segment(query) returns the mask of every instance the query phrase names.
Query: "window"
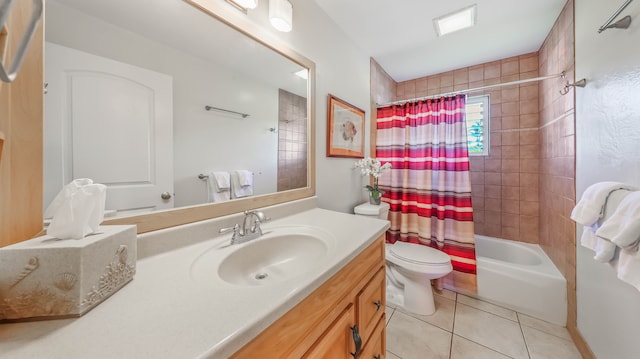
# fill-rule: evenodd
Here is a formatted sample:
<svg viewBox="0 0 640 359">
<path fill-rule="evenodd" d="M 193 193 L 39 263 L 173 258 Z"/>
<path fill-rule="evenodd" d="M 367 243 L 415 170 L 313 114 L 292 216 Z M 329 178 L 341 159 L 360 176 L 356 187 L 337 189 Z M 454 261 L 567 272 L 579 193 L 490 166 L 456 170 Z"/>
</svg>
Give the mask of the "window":
<svg viewBox="0 0 640 359">
<path fill-rule="evenodd" d="M 465 116 L 467 128 L 468 150 L 470 156 L 487 156 L 489 153 L 489 124 L 490 120 L 489 107 L 489 95 L 478 96 L 468 97 L 467 99 L 465 111 Z"/>
</svg>

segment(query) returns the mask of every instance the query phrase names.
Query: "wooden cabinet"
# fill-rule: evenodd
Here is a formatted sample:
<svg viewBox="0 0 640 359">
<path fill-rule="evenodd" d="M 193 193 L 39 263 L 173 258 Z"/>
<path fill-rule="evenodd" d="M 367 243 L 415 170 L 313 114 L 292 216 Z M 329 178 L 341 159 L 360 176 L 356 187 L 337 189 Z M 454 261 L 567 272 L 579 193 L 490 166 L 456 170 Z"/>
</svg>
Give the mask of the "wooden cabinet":
<svg viewBox="0 0 640 359">
<path fill-rule="evenodd" d="M 0 247 L 27 240 L 39 234 L 43 227 L 43 188 L 42 184 L 43 172 L 43 107 L 44 103 L 43 84 L 43 30 L 41 22 L 31 41 L 19 74 L 13 82 L 9 83 L 0 82 Z M 0 24 L 0 61 L 6 64 L 12 60 L 23 36 L 24 30 L 31 16 L 33 5 L 31 1 L 16 1 L 10 8 L 6 24 Z"/>
<path fill-rule="evenodd" d="M 381 268 L 357 297 L 357 321 L 360 333 L 363 338 L 367 338 L 371 335 L 381 316 L 385 309 L 385 269 Z"/>
<path fill-rule="evenodd" d="M 232 356 L 233 359 L 248 358 L 342 358 L 351 359 L 355 357 L 369 359 L 385 357 L 385 297 L 384 236 L 382 236 L 311 294 Z M 354 354 L 359 347 L 358 356 Z"/>
<path fill-rule="evenodd" d="M 350 304 L 348 307 L 325 332 L 322 336 L 304 356 L 304 359 L 322 359 L 326 358 L 339 359 L 349 359 L 355 351 L 355 346 L 352 335 L 353 325 L 355 321 L 355 315 L 354 306 Z"/>
<path fill-rule="evenodd" d="M 374 329 L 372 333 L 370 341 L 368 342 L 359 358 L 364 359 L 381 359 L 385 358 L 386 352 L 386 339 L 385 332 L 386 320 L 386 316 L 383 315 L 379 320 Z"/>
</svg>

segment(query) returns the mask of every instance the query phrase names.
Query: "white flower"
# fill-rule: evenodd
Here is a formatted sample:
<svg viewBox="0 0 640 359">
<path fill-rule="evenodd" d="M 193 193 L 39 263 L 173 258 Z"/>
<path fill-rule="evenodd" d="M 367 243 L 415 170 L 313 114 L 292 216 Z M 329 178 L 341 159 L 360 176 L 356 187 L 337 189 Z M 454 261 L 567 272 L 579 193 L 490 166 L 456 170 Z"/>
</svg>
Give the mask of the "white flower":
<svg viewBox="0 0 640 359">
<path fill-rule="evenodd" d="M 379 160 L 368 157 L 357 161 L 356 160 L 355 167 L 361 169 L 361 175 L 371 175 L 376 179 L 392 167 L 391 163 L 386 162 L 383 166 Z"/>
</svg>

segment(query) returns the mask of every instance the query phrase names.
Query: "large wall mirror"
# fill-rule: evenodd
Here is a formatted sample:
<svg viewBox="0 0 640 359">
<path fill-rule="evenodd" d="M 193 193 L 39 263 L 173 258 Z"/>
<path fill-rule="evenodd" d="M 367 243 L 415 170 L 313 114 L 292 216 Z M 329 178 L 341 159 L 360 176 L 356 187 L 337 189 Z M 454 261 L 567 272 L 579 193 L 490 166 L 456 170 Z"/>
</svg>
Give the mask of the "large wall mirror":
<svg viewBox="0 0 640 359">
<path fill-rule="evenodd" d="M 46 4 L 45 53 L 45 80 L 47 84 L 45 107 L 44 203 L 45 208 L 65 184 L 76 178 L 88 178 L 107 185 L 107 209 L 114 218 L 106 223 L 136 223 L 140 233 L 314 195 L 314 63 L 291 50 L 223 1 L 206 1 L 158 0 L 48 0 Z M 213 172 L 229 172 L 232 176 L 229 201 L 211 185 Z M 250 191 L 235 191 L 233 177 L 238 169 L 249 175 Z"/>
</svg>

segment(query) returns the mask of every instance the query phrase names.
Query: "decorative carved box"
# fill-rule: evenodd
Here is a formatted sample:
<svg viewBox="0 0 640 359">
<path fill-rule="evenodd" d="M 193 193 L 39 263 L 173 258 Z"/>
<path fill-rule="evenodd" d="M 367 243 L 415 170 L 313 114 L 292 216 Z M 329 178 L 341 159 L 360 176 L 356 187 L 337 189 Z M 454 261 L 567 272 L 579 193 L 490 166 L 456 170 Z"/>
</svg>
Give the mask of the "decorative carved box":
<svg viewBox="0 0 640 359">
<path fill-rule="evenodd" d="M 116 292 L 132 279 L 136 270 L 137 246 L 136 226 L 125 225 L 101 226 L 97 233 L 78 240 L 61 240 L 45 235 L 12 245 L 0 249 L 0 321 L 16 321 L 28 319 L 50 319 L 81 316 Z"/>
</svg>

